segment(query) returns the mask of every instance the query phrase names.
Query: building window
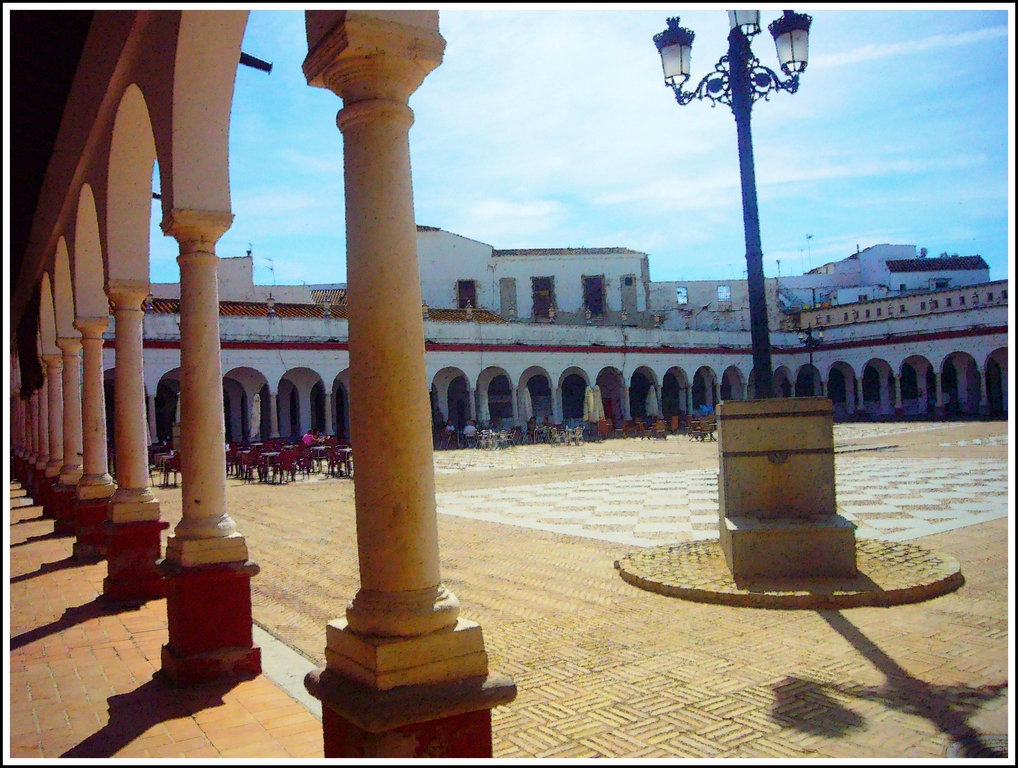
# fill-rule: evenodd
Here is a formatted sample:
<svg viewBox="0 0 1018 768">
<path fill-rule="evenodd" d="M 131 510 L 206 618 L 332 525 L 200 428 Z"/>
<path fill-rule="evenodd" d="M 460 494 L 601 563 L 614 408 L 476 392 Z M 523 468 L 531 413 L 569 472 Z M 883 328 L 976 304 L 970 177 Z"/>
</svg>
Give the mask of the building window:
<svg viewBox="0 0 1018 768">
<path fill-rule="evenodd" d="M 865 311 L 865 316 L 867 319 L 870 318 L 870 311 L 871 310 L 867 309 Z"/>
<path fill-rule="evenodd" d="M 684 305 L 688 303 L 688 290 L 686 286 L 680 286 L 676 288 L 676 299 L 679 306 Z"/>
<path fill-rule="evenodd" d="M 844 315 L 844 321 L 848 321 L 849 318 L 848 313 L 849 312 L 845 312 Z"/>
<path fill-rule="evenodd" d="M 882 311 L 881 308 L 877 308 L 876 311 L 876 316 L 879 317 L 882 315 Z"/>
<path fill-rule="evenodd" d="M 476 309 L 476 283 L 472 280 L 457 280 L 457 307 L 463 309 L 469 306 Z"/>
<path fill-rule="evenodd" d="M 864 294 L 859 294 L 857 300 L 860 302 L 867 301 L 868 299 L 868 295 Z"/>
<path fill-rule="evenodd" d="M 731 289 L 729 285 L 717 285 L 717 298 L 718 302 L 731 302 Z"/>
<path fill-rule="evenodd" d="M 946 305 L 947 307 L 951 307 L 952 305 L 952 298 L 948 297 L 946 299 Z"/>
<path fill-rule="evenodd" d="M 1001 297 L 1002 301 L 1007 299 L 1007 293 L 1006 289 L 1001 291 Z"/>
<path fill-rule="evenodd" d="M 949 286 L 950 280 L 946 278 L 931 278 L 932 287 L 934 290 L 947 288 Z"/>
<path fill-rule="evenodd" d="M 536 319 L 542 319 L 546 320 L 550 318 L 549 311 L 554 303 L 554 277 L 532 277 L 533 317 Z"/>
<path fill-rule="evenodd" d="M 994 293 L 991 292 L 987 293 L 987 300 L 988 302 L 992 302 L 993 300 L 993 294 Z"/>
<path fill-rule="evenodd" d="M 603 316 L 604 284 L 604 280 L 603 275 L 599 276 L 585 276 L 582 278 L 583 282 L 583 292 L 584 308 L 590 312 L 591 316 L 598 317 Z"/>
<path fill-rule="evenodd" d="M 959 304 L 961 305 L 965 305 L 965 299 L 964 295 L 962 295 L 958 297 L 959 299 Z"/>
<path fill-rule="evenodd" d="M 826 315 L 826 322 L 829 323 L 831 322 L 831 317 L 828 313 L 828 315 Z"/>
<path fill-rule="evenodd" d="M 920 309 L 922 310 L 926 310 L 926 302 L 924 301 L 923 300 L 920 304 Z"/>
<path fill-rule="evenodd" d="M 938 309 L 939 307 L 939 301 L 937 300 L 931 300 L 930 305 L 931 303 L 931 309 Z"/>
<path fill-rule="evenodd" d="M 905 304 L 901 304 L 899 308 L 899 313 L 903 314 L 907 312 Z"/>
<path fill-rule="evenodd" d="M 907 290 L 906 285 L 907 284 L 901 283 L 899 288 L 900 292 L 904 292 Z"/>
</svg>

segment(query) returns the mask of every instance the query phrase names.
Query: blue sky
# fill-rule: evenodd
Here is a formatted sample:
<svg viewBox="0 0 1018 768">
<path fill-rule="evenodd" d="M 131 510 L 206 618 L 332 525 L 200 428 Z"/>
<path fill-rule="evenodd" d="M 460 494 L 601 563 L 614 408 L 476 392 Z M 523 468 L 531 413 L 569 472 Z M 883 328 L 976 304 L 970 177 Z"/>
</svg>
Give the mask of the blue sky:
<svg viewBox="0 0 1018 768">
<path fill-rule="evenodd" d="M 671 6 L 578 9 L 574 6 L 506 6 L 498 10 L 465 5 L 440 8 L 440 30 L 447 43 L 443 62 L 410 99 L 415 116 L 410 138 L 417 223 L 447 230 L 498 248 L 626 247 L 649 254 L 652 280 L 738 279 L 744 276 L 745 254 L 736 131 L 730 109 L 701 100 L 680 107 L 664 83 L 653 38 L 673 15 L 695 32 L 690 85 L 695 85 L 727 50 L 728 15 L 723 9 L 687 10 Z M 796 274 L 878 243 L 913 244 L 937 254 L 983 255 L 993 279 L 1008 279 L 1013 242 L 1013 102 L 1007 80 L 1013 70 L 1011 5 L 915 10 L 841 10 L 835 5 L 811 10 L 810 62 L 797 94 L 778 93 L 754 105 L 752 122 L 765 275 Z M 284 284 L 346 282 L 341 134 L 334 121 L 343 101 L 330 92 L 307 86 L 300 67 L 307 50 L 302 11 L 255 9 L 250 15 L 242 50 L 273 63 L 272 73 L 239 67 L 230 137 L 234 223 L 217 248 L 224 258 L 253 250 L 256 282 Z M 152 281 L 177 282 L 175 242 L 159 234 L 157 205 L 153 206 Z M 766 26 L 781 9 L 762 8 L 763 30 L 752 47 L 761 64 L 778 70 L 774 44 Z"/>
</svg>

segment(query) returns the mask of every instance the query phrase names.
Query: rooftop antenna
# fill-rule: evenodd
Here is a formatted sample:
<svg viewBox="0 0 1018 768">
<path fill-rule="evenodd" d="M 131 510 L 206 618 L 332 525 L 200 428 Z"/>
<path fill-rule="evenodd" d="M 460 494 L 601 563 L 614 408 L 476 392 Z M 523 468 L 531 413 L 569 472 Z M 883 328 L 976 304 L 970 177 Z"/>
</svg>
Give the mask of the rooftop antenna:
<svg viewBox="0 0 1018 768">
<path fill-rule="evenodd" d="M 807 234 L 806 237 L 807 241 L 808 257 L 808 264 L 810 271 L 812 268 L 811 243 L 813 236 L 812 234 Z"/>
</svg>

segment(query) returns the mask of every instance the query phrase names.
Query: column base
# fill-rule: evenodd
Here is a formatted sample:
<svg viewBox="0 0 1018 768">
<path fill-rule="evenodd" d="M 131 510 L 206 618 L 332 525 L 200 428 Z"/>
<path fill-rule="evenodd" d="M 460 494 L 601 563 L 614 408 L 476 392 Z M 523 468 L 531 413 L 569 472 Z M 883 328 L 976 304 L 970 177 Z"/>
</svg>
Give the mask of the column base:
<svg viewBox="0 0 1018 768">
<path fill-rule="evenodd" d="M 258 566 L 249 562 L 225 563 L 196 566 L 182 566 L 164 559 L 156 566 L 164 578 L 166 594 L 169 642 L 161 648 L 162 672 L 171 682 L 187 685 L 216 680 L 247 678 L 261 674 L 261 649 L 253 643 L 250 578 L 258 572 Z"/>
<path fill-rule="evenodd" d="M 54 529 L 56 533 L 66 535 L 75 535 L 75 498 L 76 488 L 72 485 L 65 485 L 57 483 L 53 488 L 53 495 L 55 499 L 55 505 L 56 517 Z"/>
<path fill-rule="evenodd" d="M 721 547 L 734 580 L 761 578 L 851 578 L 857 576 L 855 525 L 840 515 L 830 515 L 814 520 L 790 518 L 721 517 L 719 529 Z"/>
<path fill-rule="evenodd" d="M 73 558 L 81 560 L 103 559 L 106 553 L 106 534 L 102 526 L 107 521 L 108 505 L 108 498 L 90 499 L 75 498 L 73 502 L 74 510 L 74 524 L 76 540 L 73 546 Z"/>
<path fill-rule="evenodd" d="M 507 677 L 492 674 L 448 683 L 402 686 L 382 691 L 371 689 L 327 668 L 311 671 L 305 678 L 305 688 L 322 702 L 324 750 L 325 758 L 492 758 L 492 742 L 490 709 L 515 699 L 517 686 Z"/>
<path fill-rule="evenodd" d="M 161 532 L 169 527 L 169 522 L 154 520 L 128 523 L 114 523 L 107 521 L 102 525 L 106 536 L 106 557 L 108 565 L 108 574 L 103 583 L 103 599 L 113 602 L 143 601 L 166 597 L 165 579 L 157 566 L 161 553 Z"/>
</svg>

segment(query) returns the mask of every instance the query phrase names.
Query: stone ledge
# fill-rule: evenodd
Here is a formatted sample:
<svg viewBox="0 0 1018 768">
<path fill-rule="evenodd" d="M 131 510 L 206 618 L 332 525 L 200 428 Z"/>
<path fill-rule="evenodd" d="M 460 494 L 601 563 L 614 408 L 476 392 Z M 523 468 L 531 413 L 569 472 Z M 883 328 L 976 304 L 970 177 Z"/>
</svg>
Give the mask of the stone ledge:
<svg viewBox="0 0 1018 768">
<path fill-rule="evenodd" d="M 713 539 L 650 548 L 628 554 L 614 564 L 624 581 L 645 590 L 692 601 L 746 607 L 797 609 L 838 608 L 899 605 L 924 601 L 956 590 L 965 582 L 956 559 L 911 544 L 864 539 L 857 540 L 858 575 L 850 578 L 822 579 L 744 579 L 736 582 L 727 566 L 719 540 Z"/>
</svg>

